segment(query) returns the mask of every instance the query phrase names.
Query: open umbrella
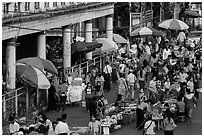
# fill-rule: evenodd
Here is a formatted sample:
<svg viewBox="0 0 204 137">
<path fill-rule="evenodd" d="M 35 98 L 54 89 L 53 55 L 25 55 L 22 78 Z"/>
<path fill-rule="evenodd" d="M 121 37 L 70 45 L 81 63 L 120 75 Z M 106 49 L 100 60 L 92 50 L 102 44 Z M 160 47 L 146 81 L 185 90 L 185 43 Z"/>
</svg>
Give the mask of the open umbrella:
<svg viewBox="0 0 204 137">
<path fill-rule="evenodd" d="M 190 10 L 183 12 L 188 16 L 193 18 L 197 18 L 202 16 L 197 12 L 194 10 Z"/>
<path fill-rule="evenodd" d="M 184 30 L 189 28 L 189 26 L 184 22 L 180 20 L 176 19 L 171 19 L 167 20 L 159 24 L 159 27 L 167 29 L 178 30 Z"/>
<path fill-rule="evenodd" d="M 71 44 L 71 49 L 72 47 L 71 52 L 72 54 L 76 52 L 77 50 L 79 52 L 84 51 L 88 51 L 89 52 L 95 50 L 97 48 L 103 47 L 102 46 L 102 44 L 98 42 L 76 42 Z"/>
<path fill-rule="evenodd" d="M 24 81 L 28 84 L 33 87 L 35 87 L 39 89 L 49 89 L 50 87 L 50 83 L 49 81 L 43 73 L 43 72 L 36 68 L 32 67 L 32 66 L 21 63 L 16 63 L 16 67 L 17 75 L 18 78 Z"/>
<path fill-rule="evenodd" d="M 103 46 L 101 48 L 102 51 L 108 51 L 118 49 L 118 48 L 117 44 L 113 41 L 106 38 L 97 38 L 93 41 L 96 41 L 100 43 L 102 43 Z"/>
<path fill-rule="evenodd" d="M 143 27 L 135 29 L 133 32 L 131 32 L 130 36 L 146 36 L 150 35 L 157 36 L 161 36 L 162 34 L 162 32 L 150 27 Z"/>
<path fill-rule="evenodd" d="M 124 43 L 128 43 L 128 42 L 125 38 L 118 34 L 113 34 L 113 41 L 117 43 L 123 44 Z M 106 34 L 103 34 L 97 37 L 98 38 L 106 38 Z"/>
<path fill-rule="evenodd" d="M 17 61 L 17 63 L 21 63 L 25 64 L 30 65 L 37 68 L 41 70 L 44 70 L 50 73 L 58 75 L 56 74 L 58 74 L 57 70 L 52 62 L 48 60 L 37 57 L 31 57 L 27 58 L 24 58 Z"/>
</svg>

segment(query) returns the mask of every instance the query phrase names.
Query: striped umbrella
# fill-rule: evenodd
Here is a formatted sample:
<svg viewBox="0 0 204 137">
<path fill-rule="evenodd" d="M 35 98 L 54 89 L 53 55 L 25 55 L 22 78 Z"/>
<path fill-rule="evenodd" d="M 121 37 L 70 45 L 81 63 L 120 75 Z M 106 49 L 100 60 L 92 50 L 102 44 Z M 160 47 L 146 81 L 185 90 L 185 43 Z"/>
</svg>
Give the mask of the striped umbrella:
<svg viewBox="0 0 204 137">
<path fill-rule="evenodd" d="M 113 34 L 113 41 L 117 43 L 122 43 L 120 44 L 125 43 L 126 43 L 127 45 L 128 41 L 120 35 L 118 34 Z M 106 38 L 106 34 L 103 34 L 97 37 L 98 38 Z"/>
<path fill-rule="evenodd" d="M 146 36 L 150 35 L 157 36 L 161 36 L 162 34 L 162 32 L 150 27 L 142 27 L 137 29 L 136 28 L 133 32 L 132 31 L 130 35 L 133 36 Z"/>
<path fill-rule="evenodd" d="M 50 83 L 46 76 L 45 76 L 43 72 L 36 68 L 32 67 L 32 66 L 21 63 L 16 63 L 16 67 L 17 77 L 22 80 L 26 82 L 29 85 L 33 87 L 35 87 L 39 89 L 49 89 L 50 87 Z"/>
<path fill-rule="evenodd" d="M 180 20 L 176 19 L 171 19 L 167 20 L 159 24 L 159 27 L 167 29 L 178 30 L 184 30 L 189 28 L 189 26 L 184 22 Z"/>
</svg>

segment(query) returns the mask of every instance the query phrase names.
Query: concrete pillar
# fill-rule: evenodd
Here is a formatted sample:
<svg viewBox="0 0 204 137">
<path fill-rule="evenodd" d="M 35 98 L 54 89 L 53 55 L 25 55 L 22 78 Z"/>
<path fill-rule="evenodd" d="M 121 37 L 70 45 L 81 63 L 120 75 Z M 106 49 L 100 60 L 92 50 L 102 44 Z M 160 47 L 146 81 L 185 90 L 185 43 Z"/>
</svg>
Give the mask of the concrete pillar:
<svg viewBox="0 0 204 137">
<path fill-rule="evenodd" d="M 71 67 L 71 30 L 72 26 L 70 25 L 68 26 L 64 26 L 62 31 L 63 39 L 63 47 L 64 45 L 63 50 L 63 66 L 64 68 Z"/>
<path fill-rule="evenodd" d="M 26 12 L 25 11 L 25 2 L 20 2 L 20 12 Z M 22 13 L 22 14 L 23 14 L 24 13 Z"/>
<path fill-rule="evenodd" d="M 45 32 L 41 32 L 41 34 L 40 32 L 37 38 L 37 56 L 41 58 L 46 59 L 46 36 Z"/>
<path fill-rule="evenodd" d="M 6 66 L 7 70 L 7 75 L 6 84 L 7 82 L 6 86 L 7 90 L 12 90 L 16 88 L 16 39 L 14 38 L 15 39 L 11 39 L 8 43 L 6 51 L 6 57 L 7 61 L 5 62 L 7 62 Z"/>
<path fill-rule="evenodd" d="M 108 15 L 106 18 L 106 35 L 109 40 L 113 40 L 113 16 L 112 15 Z"/>
<path fill-rule="evenodd" d="M 174 10 L 174 17 L 175 19 L 179 19 L 179 14 L 181 9 L 180 8 L 180 4 L 177 2 L 176 2 Z"/>
<path fill-rule="evenodd" d="M 90 21 L 86 21 L 85 24 L 85 42 L 92 42 L 92 20 L 88 20 Z M 86 59 L 90 59 L 91 61 L 92 57 L 92 52 L 90 52 L 86 54 Z"/>
</svg>

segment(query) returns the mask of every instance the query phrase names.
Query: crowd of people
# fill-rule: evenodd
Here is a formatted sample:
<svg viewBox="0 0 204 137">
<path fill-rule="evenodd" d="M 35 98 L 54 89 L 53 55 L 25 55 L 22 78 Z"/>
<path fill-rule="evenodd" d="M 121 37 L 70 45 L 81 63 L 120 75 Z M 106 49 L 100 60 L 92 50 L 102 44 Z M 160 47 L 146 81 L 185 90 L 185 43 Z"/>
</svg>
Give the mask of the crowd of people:
<svg viewBox="0 0 204 137">
<path fill-rule="evenodd" d="M 179 115 L 185 116 L 187 119 L 187 124 L 191 124 L 191 118 L 193 109 L 196 105 L 196 101 L 199 97 L 199 82 L 201 78 L 201 38 L 199 43 L 186 44 L 186 40 L 185 33 L 180 32 L 177 38 L 168 39 L 167 37 L 157 37 L 153 38 L 157 41 L 153 43 L 146 38 L 137 38 L 134 43 L 128 51 L 125 46 L 121 46 L 119 50 L 111 52 L 111 57 L 112 55 L 114 60 L 110 61 L 110 56 L 105 56 L 105 65 L 102 71 L 94 65 L 90 72 L 89 72 L 82 78 L 82 82 L 85 83 L 86 87 L 84 91 L 82 100 L 86 105 L 86 109 L 90 115 L 90 122 L 88 125 L 88 131 L 94 134 L 101 134 L 100 119 L 105 117 L 106 106 L 108 103 L 104 96 L 104 92 L 111 92 L 111 82 L 117 82 L 118 84 L 117 92 L 118 98 L 115 103 L 115 106 L 118 106 L 120 102 L 130 101 L 138 103 L 137 112 L 137 122 L 136 126 L 139 131 L 144 129 L 144 134 L 155 134 L 154 127 L 159 124 L 152 120 L 152 115 L 157 115 L 154 113 L 159 113 L 163 118 L 164 130 L 164 134 L 173 134 L 173 131 L 176 126 L 175 123 Z M 31 127 L 27 130 L 19 128 L 19 126 L 14 117 L 9 117 L 10 124 L 9 129 L 11 134 L 19 133 L 22 134 L 70 134 L 69 126 L 66 122 L 67 115 L 63 114 L 61 118 L 57 118 L 55 122 L 51 122 L 45 115 L 40 113 L 36 119 L 36 125 Z M 71 75 L 69 74 L 66 78 L 59 83 L 57 77 L 53 77 L 49 91 L 48 110 L 53 111 L 65 111 L 66 107 L 66 95 L 67 87 L 70 83 Z M 164 103 L 171 97 L 177 100 L 176 105 L 177 110 L 176 113 L 168 103 Z M 159 103 L 159 106 L 165 105 L 165 111 L 157 112 L 159 111 L 154 110 L 154 106 L 158 106 Z"/>
</svg>

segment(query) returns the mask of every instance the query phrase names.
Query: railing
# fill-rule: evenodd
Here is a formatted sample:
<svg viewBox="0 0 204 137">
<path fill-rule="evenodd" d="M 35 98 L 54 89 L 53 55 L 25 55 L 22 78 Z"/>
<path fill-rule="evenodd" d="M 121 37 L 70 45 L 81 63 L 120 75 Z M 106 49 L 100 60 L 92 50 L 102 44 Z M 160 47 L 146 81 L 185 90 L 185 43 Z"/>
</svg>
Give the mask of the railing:
<svg viewBox="0 0 204 137">
<path fill-rule="evenodd" d="M 2 125 L 3 125 L 7 124 L 8 118 L 11 115 L 15 113 L 16 115 L 16 117 L 22 117 L 26 116 L 30 113 L 33 113 L 28 111 L 32 110 L 31 109 L 31 103 L 29 103 L 29 98 L 30 96 L 27 90 L 27 87 L 25 86 L 12 91 L 6 93 L 2 95 Z M 101 72 L 104 67 L 106 56 L 105 55 L 101 55 L 101 56 L 93 58 L 91 61 L 87 61 L 78 65 L 68 68 L 72 73 L 77 71 L 79 75 L 80 76 L 84 75 L 89 71 L 91 71 L 92 66 L 95 65 Z M 113 61 L 113 57 L 111 55 L 110 57 L 110 61 Z"/>
<path fill-rule="evenodd" d="M 68 73 L 69 72 L 73 73 L 76 72 L 78 73 L 80 77 L 84 77 L 82 76 L 84 75 L 88 72 L 92 70 L 90 69 L 94 66 L 92 65 L 96 65 L 96 66 L 99 70 L 101 73 L 103 66 L 104 68 L 104 57 L 102 54 L 101 56 L 93 58 L 93 59 L 82 63 L 78 65 L 73 66 L 69 68 L 66 68 L 65 71 L 65 75 L 67 75 L 66 71 L 66 69 Z"/>
<path fill-rule="evenodd" d="M 25 116 L 26 112 L 26 104 L 27 100 L 26 93 L 26 88 L 24 87 L 20 87 L 22 88 L 19 88 L 15 90 L 8 92 L 2 95 L 2 125 L 6 124 L 6 121 L 8 121 L 8 118 L 9 116 L 14 114 L 15 113 L 17 117 Z"/>
</svg>

